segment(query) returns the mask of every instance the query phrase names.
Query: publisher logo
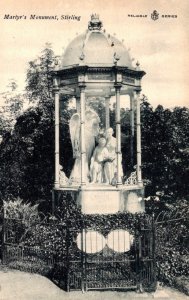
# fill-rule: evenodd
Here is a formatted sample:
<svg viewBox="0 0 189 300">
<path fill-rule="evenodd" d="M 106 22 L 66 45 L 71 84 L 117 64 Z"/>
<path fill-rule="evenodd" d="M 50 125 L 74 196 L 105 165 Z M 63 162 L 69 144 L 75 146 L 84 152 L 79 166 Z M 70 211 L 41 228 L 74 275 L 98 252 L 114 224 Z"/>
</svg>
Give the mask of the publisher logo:
<svg viewBox="0 0 189 300">
<path fill-rule="evenodd" d="M 151 15 L 151 19 L 155 21 L 156 20 L 159 18 L 159 14 L 155 9 Z"/>
<path fill-rule="evenodd" d="M 144 18 L 142 19 L 147 18 L 145 19 L 150 18 L 151 18 L 151 20 L 155 21 L 159 19 L 165 19 L 163 20 L 168 19 L 166 20 L 170 19 L 174 19 L 178 17 L 177 14 L 167 14 L 169 13 L 162 14 L 157 12 L 157 10 L 155 10 L 150 14 L 139 13 L 135 14 L 128 14 L 128 17 L 133 18 Z"/>
</svg>

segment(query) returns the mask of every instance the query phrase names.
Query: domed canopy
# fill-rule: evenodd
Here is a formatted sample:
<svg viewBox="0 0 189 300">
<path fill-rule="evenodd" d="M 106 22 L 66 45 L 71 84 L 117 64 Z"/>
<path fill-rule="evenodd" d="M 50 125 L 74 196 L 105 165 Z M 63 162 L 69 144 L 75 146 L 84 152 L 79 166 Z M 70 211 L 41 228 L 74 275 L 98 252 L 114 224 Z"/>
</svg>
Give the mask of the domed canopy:
<svg viewBox="0 0 189 300">
<path fill-rule="evenodd" d="M 88 29 L 85 33 L 78 36 L 69 44 L 62 58 L 62 68 L 75 65 L 80 66 L 80 65 L 95 66 L 114 66 L 116 61 L 117 66 L 122 66 L 132 68 L 132 62 L 129 54 L 123 43 L 113 36 L 109 35 L 105 31 L 101 31 L 102 23 L 99 19 L 98 15 L 92 15 L 88 27 Z"/>
</svg>

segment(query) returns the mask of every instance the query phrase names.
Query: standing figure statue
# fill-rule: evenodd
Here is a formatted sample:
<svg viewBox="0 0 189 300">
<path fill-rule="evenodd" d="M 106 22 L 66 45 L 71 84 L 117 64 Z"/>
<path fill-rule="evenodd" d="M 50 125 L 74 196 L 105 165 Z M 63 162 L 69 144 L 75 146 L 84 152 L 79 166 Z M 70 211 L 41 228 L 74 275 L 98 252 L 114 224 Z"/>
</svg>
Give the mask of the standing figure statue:
<svg viewBox="0 0 189 300">
<path fill-rule="evenodd" d="M 85 149 L 86 153 L 85 158 L 85 177 L 87 182 L 89 179 L 89 168 L 92 155 L 93 152 L 95 147 L 95 139 L 99 132 L 99 125 L 100 121 L 99 117 L 97 113 L 91 109 L 87 109 L 85 113 Z M 80 184 L 81 182 L 81 151 L 80 147 L 81 141 L 80 128 L 81 130 L 80 123 L 80 114 L 76 113 L 71 117 L 69 124 L 71 140 L 72 144 L 73 154 L 73 158 L 75 158 L 75 162 L 70 176 L 70 182 L 73 184 Z"/>
<path fill-rule="evenodd" d="M 109 158 L 110 156 L 111 160 L 108 160 L 104 165 L 104 170 L 105 182 L 107 182 L 110 184 L 112 184 L 112 180 L 117 176 L 117 168 L 116 149 L 116 138 L 113 137 L 113 130 L 112 128 L 108 128 L 106 131 L 106 149 L 107 147 L 109 154 Z M 120 167 L 121 172 L 121 176 L 123 176 L 122 165 Z"/>
<path fill-rule="evenodd" d="M 111 155 L 112 160 L 111 162 L 109 161 L 105 163 L 104 168 L 105 181 L 111 184 L 116 172 L 117 172 L 117 168 L 116 153 L 116 138 L 113 137 L 113 130 L 112 128 L 108 128 L 106 131 L 106 147 L 108 150 L 110 157 Z"/>
</svg>

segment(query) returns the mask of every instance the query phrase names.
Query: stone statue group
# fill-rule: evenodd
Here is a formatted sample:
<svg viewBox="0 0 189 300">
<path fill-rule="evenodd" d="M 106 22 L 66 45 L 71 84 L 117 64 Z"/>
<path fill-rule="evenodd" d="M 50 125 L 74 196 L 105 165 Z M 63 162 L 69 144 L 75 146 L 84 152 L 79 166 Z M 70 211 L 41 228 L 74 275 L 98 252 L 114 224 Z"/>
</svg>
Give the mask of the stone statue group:
<svg viewBox="0 0 189 300">
<path fill-rule="evenodd" d="M 97 183 L 112 184 L 112 185 L 116 184 L 117 161 L 116 158 L 116 138 L 113 137 L 113 129 L 109 128 L 105 131 L 100 133 L 99 125 L 100 121 L 99 117 L 97 113 L 91 109 L 87 109 L 85 113 L 85 153 L 86 151 L 85 160 L 85 178 L 87 182 L 93 184 Z M 77 184 L 81 183 L 81 158 L 80 143 L 81 139 L 80 132 L 80 116 L 77 112 L 71 117 L 69 126 L 70 128 L 70 134 L 72 143 L 73 155 L 75 159 L 74 165 L 69 179 L 69 184 Z"/>
</svg>

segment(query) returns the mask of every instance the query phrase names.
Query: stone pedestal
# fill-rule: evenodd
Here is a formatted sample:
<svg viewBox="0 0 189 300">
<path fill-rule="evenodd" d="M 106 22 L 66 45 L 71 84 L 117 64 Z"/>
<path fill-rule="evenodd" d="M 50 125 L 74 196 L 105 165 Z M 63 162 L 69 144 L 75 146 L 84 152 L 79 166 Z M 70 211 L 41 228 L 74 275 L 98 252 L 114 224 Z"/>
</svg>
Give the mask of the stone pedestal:
<svg viewBox="0 0 189 300">
<path fill-rule="evenodd" d="M 128 186 L 124 185 L 117 187 L 101 184 L 97 184 L 91 185 L 89 184 L 82 188 L 78 187 L 65 187 L 60 189 L 61 191 L 70 192 L 74 197 L 76 201 L 78 206 L 83 214 L 113 214 L 126 212 L 135 213 L 145 212 L 144 199 L 144 188 L 137 185 Z"/>
<path fill-rule="evenodd" d="M 104 189 L 97 186 L 90 189 L 91 188 L 79 191 L 78 200 L 78 204 L 81 208 L 82 213 L 87 214 L 112 214 L 117 213 L 120 209 L 120 194 L 119 190 L 113 189 L 107 189 L 109 188 Z"/>
</svg>

